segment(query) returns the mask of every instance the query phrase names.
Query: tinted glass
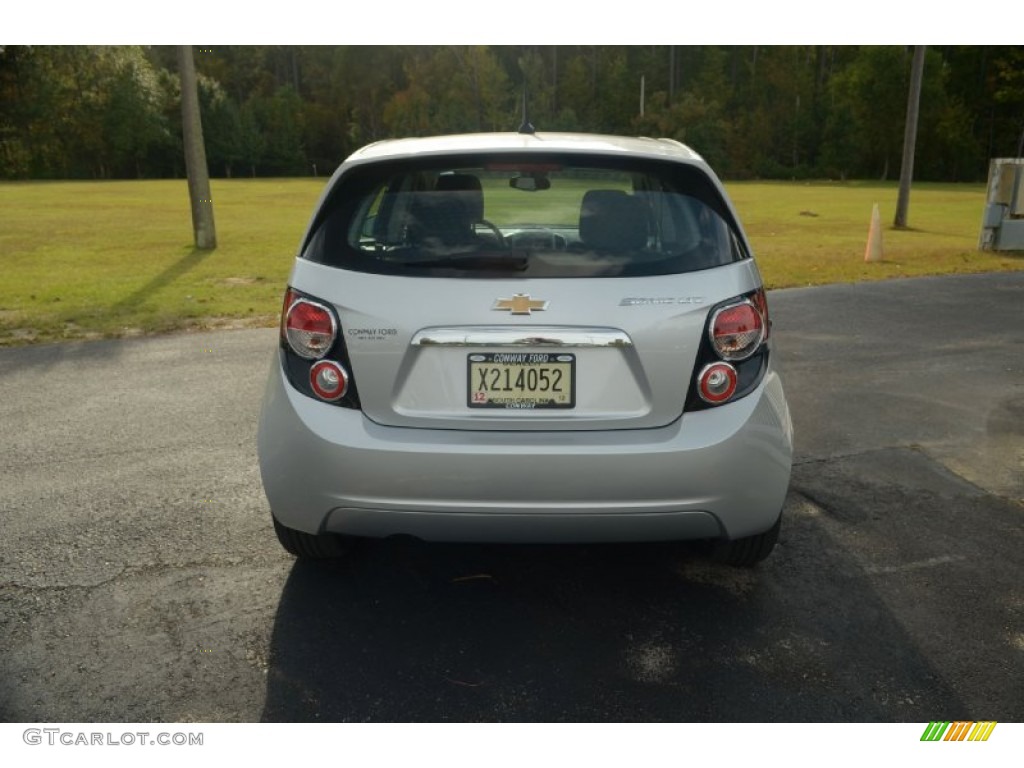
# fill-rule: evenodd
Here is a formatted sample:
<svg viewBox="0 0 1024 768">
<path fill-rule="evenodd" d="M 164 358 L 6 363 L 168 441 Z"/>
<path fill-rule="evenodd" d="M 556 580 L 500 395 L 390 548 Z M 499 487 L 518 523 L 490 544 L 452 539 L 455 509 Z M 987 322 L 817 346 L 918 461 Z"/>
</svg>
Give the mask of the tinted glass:
<svg viewBox="0 0 1024 768">
<path fill-rule="evenodd" d="M 520 154 L 410 160 L 357 167 L 339 181 L 315 221 L 302 257 L 320 263 L 357 271 L 416 276 L 506 277 L 511 274 L 532 277 L 593 277 L 673 274 L 715 267 L 747 257 L 732 226 L 731 217 L 715 187 L 700 169 L 677 164 L 561 155 L 529 157 Z"/>
</svg>

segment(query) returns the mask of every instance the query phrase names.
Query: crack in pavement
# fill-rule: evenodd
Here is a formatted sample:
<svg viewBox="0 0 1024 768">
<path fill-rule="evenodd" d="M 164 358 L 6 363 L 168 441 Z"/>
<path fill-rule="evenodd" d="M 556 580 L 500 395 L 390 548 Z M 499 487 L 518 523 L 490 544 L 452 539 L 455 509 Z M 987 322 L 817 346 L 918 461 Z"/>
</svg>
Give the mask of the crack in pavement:
<svg viewBox="0 0 1024 768">
<path fill-rule="evenodd" d="M 101 581 L 89 584 L 72 583 L 35 585 L 12 582 L 0 583 L 0 590 L 35 592 L 42 592 L 80 589 L 85 591 L 97 589 L 110 584 L 124 577 L 145 576 L 170 571 L 194 568 L 205 568 L 224 569 L 236 566 L 267 566 L 275 562 L 288 563 L 286 556 L 276 557 L 267 556 L 259 559 L 202 560 L 171 563 L 148 563 L 123 566 L 116 574 Z"/>
</svg>

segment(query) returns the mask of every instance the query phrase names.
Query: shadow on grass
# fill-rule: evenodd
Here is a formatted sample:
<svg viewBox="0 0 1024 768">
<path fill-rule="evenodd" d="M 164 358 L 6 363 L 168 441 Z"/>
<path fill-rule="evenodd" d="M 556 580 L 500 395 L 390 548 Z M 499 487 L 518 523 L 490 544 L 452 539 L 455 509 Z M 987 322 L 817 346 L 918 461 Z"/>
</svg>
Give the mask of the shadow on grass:
<svg viewBox="0 0 1024 768">
<path fill-rule="evenodd" d="M 76 341 L 58 341 L 54 343 L 45 343 L 37 346 L 15 347 L 7 351 L 1 350 L 0 376 L 28 366 L 33 366 L 46 370 L 59 363 L 72 360 L 115 359 L 121 351 L 119 340 Z M 97 308 L 97 314 L 112 319 L 131 314 L 146 300 L 183 276 L 203 262 L 213 252 L 192 247 L 187 254 L 169 266 L 131 294 L 106 308 Z"/>
<path fill-rule="evenodd" d="M 134 309 L 151 296 L 172 283 L 196 267 L 215 251 L 209 250 L 203 250 L 193 247 L 189 253 L 154 277 L 144 285 L 111 307 L 111 314 L 115 316 Z"/>
</svg>

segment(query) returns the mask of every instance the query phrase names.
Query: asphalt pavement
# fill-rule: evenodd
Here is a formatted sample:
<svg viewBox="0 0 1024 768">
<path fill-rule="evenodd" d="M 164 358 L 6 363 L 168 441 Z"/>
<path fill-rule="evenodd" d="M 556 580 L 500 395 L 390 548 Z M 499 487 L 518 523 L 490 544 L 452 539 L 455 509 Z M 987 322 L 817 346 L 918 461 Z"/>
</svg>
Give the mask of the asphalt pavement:
<svg viewBox="0 0 1024 768">
<path fill-rule="evenodd" d="M 843 721 L 1024 720 L 1024 369 L 1024 273 L 905 280 L 770 292 L 776 348 L 796 430 L 796 462 L 779 547 L 757 569 L 735 570 L 668 546 L 486 546 L 385 542 L 371 546 L 357 559 L 326 567 L 296 563 L 275 541 L 254 455 L 256 416 L 276 337 L 273 330 L 238 330 L 0 350 L 0 720 L 44 722 L 163 721 Z"/>
</svg>

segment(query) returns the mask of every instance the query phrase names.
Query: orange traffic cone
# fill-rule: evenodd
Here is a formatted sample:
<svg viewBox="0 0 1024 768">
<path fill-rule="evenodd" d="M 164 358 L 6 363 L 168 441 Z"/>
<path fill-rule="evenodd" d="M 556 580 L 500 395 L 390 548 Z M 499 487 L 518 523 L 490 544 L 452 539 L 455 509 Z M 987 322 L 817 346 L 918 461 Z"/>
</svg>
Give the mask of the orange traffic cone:
<svg viewBox="0 0 1024 768">
<path fill-rule="evenodd" d="M 864 262 L 874 262 L 881 261 L 883 252 L 882 243 L 882 232 L 881 228 L 879 207 L 876 202 L 873 207 L 870 224 L 867 244 L 864 256 Z"/>
</svg>

